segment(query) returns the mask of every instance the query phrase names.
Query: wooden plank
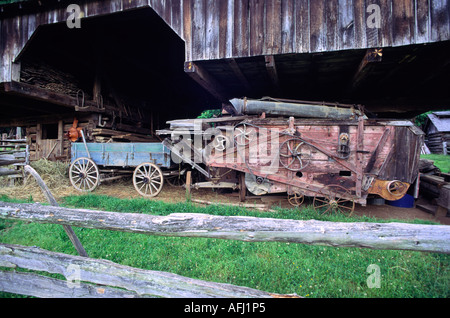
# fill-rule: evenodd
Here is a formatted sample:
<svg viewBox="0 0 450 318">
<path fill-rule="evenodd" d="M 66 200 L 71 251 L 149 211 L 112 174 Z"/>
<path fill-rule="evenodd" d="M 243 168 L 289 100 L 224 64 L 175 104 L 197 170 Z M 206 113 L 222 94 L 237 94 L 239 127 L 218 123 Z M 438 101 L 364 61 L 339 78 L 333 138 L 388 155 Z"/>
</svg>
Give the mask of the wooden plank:
<svg viewBox="0 0 450 318">
<path fill-rule="evenodd" d="M 223 102 L 227 102 L 228 100 L 226 93 L 226 91 L 219 82 L 208 73 L 203 67 L 196 63 L 192 62 L 186 62 L 184 69 L 187 74 L 212 95 L 219 100 Z"/>
<path fill-rule="evenodd" d="M 228 1 L 222 0 L 223 1 L 218 1 L 219 3 L 219 58 L 224 58 L 227 56 L 228 28 Z"/>
<path fill-rule="evenodd" d="M 234 28 L 233 51 L 233 57 L 243 57 L 249 55 L 249 33 L 250 33 L 248 25 L 249 19 L 249 10 L 248 12 L 249 3 L 248 5 L 249 0 L 237 0 L 234 4 Z"/>
<path fill-rule="evenodd" d="M 265 38 L 264 45 L 265 43 L 264 54 L 269 55 L 277 54 L 281 53 L 281 24 L 282 26 L 281 17 L 281 0 L 267 0 L 266 2 L 265 27 Z"/>
<path fill-rule="evenodd" d="M 296 0 L 295 3 L 295 12 L 294 10 L 296 16 L 295 20 L 296 46 L 296 52 L 301 53 L 309 52 L 311 48 L 310 47 L 310 8 L 309 6 L 311 1 L 307 0 Z"/>
<path fill-rule="evenodd" d="M 205 52 L 206 44 L 206 32 L 205 28 L 206 22 L 206 0 L 195 0 L 192 4 L 192 56 L 193 60 L 201 60 L 206 58 Z"/>
<path fill-rule="evenodd" d="M 74 284 L 78 284 L 77 278 L 82 282 L 97 284 L 92 286 L 98 292 L 108 293 L 112 287 L 120 288 L 127 294 L 135 293 L 141 295 L 176 298 L 208 298 L 213 297 L 228 298 L 232 297 L 243 298 L 254 297 L 258 298 L 283 297 L 298 297 L 294 295 L 284 295 L 270 293 L 250 288 L 221 283 L 210 282 L 186 277 L 166 272 L 139 269 L 114 263 L 107 260 L 91 259 L 83 257 L 53 252 L 34 247 L 0 244 L 0 257 L 1 263 L 14 268 L 22 268 L 35 271 L 48 272 L 63 275 Z M 67 268 L 71 264 L 75 265 L 79 277 L 74 277 L 73 268 Z M 105 285 L 105 291 L 101 290 Z"/>
<path fill-rule="evenodd" d="M 208 2 L 208 4 L 206 7 L 206 22 L 205 29 L 206 27 L 205 36 L 205 53 L 206 59 L 215 59 L 219 58 L 219 24 L 220 12 L 219 1 Z"/>
<path fill-rule="evenodd" d="M 192 49 L 192 43 L 193 39 L 192 36 L 192 11 L 191 1 L 194 1 L 192 0 L 183 0 L 183 38 L 185 42 L 185 46 L 186 50 L 185 55 L 185 60 L 187 61 L 191 61 L 193 60 Z"/>
<path fill-rule="evenodd" d="M 326 43 L 328 51 L 337 50 L 339 49 L 340 45 L 339 41 L 340 39 L 339 35 L 340 31 L 338 27 L 339 7 L 339 0 L 328 0 L 325 7 L 326 27 Z"/>
<path fill-rule="evenodd" d="M 354 46 L 363 48 L 367 47 L 366 26 L 366 12 L 367 8 L 364 0 L 353 0 L 354 10 L 354 14 L 355 19 L 354 21 L 355 35 L 355 39 Z"/>
<path fill-rule="evenodd" d="M 420 43 L 427 42 L 431 37 L 431 18 L 429 13 L 430 7 L 430 0 L 416 0 L 416 19 L 415 30 L 416 42 Z"/>
<path fill-rule="evenodd" d="M 296 45 L 295 40 L 296 42 L 295 33 L 295 17 L 296 17 L 294 9 L 296 8 L 294 4 L 295 0 L 282 0 L 281 9 L 282 18 L 281 39 L 281 50 L 283 54 L 289 53 L 293 53 Z"/>
<path fill-rule="evenodd" d="M 250 55 L 263 55 L 263 50 L 265 37 L 264 26 L 264 18 L 265 0 L 255 0 L 249 2 L 250 20 Z"/>
<path fill-rule="evenodd" d="M 449 9 L 450 5 L 449 0 L 434 0 L 430 2 L 431 4 L 430 12 L 431 14 L 431 41 L 444 41 L 449 39 L 450 35 L 450 19 L 449 15 L 450 15 Z"/>
<path fill-rule="evenodd" d="M 393 6 L 393 19 L 392 23 L 393 31 L 393 45 L 405 45 L 409 44 L 414 43 L 415 35 L 415 12 L 414 1 L 410 0 L 396 0 L 392 2 Z"/>
<path fill-rule="evenodd" d="M 108 287 L 104 285 L 100 286 L 78 282 L 74 283 L 67 280 L 65 281 L 41 275 L 30 273 L 0 271 L 0 290 L 5 292 L 41 298 L 137 298 L 146 297 L 133 292 Z"/>
<path fill-rule="evenodd" d="M 326 43 L 327 39 L 326 22 L 326 0 L 317 0 L 313 1 L 310 1 L 310 13 L 311 17 L 310 24 L 310 43 L 311 51 L 317 52 L 321 52 L 327 50 Z"/>
<path fill-rule="evenodd" d="M 354 47 L 355 37 L 354 13 L 354 9 L 353 5 L 348 5 L 348 0 L 339 0 L 338 7 L 339 8 L 338 12 L 339 34 L 339 49 L 348 49 Z"/>
<path fill-rule="evenodd" d="M 0 202 L 0 218 L 48 224 L 60 224 L 81 227 L 164 236 L 218 238 L 253 242 L 278 241 L 305 244 L 315 244 L 333 246 L 358 247 L 373 249 L 409 250 L 450 254 L 450 226 L 391 223 L 373 223 L 359 222 L 355 223 L 341 222 L 327 222 L 311 220 L 307 221 L 248 217 L 218 216 L 193 213 L 176 213 L 165 216 L 149 215 L 137 213 L 120 213 L 91 210 L 72 209 L 36 204 L 21 204 Z"/>
</svg>

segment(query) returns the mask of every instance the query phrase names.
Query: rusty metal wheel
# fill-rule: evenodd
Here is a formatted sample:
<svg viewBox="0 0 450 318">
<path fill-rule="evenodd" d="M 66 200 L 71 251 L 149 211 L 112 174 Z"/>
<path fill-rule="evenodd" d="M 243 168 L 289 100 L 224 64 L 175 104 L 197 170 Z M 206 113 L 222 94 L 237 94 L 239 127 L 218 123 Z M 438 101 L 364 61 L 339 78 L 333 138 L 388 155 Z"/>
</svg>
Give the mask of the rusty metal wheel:
<svg viewBox="0 0 450 318">
<path fill-rule="evenodd" d="M 160 168 L 156 165 L 152 163 L 141 163 L 135 170 L 133 174 L 133 184 L 137 192 L 141 195 L 145 197 L 154 197 L 158 195 L 161 191 L 163 187 L 164 181 L 163 173 Z"/>
<path fill-rule="evenodd" d="M 77 159 L 70 165 L 69 172 L 69 178 L 72 185 L 76 190 L 83 192 L 91 192 L 96 189 L 100 182 L 100 175 L 98 167 L 92 159 L 82 157 Z"/>
<path fill-rule="evenodd" d="M 312 147 L 301 140 L 293 138 L 285 141 L 281 144 L 280 149 L 280 162 L 283 167 L 291 171 L 299 171 L 305 168 L 309 165 L 311 159 Z"/>
<path fill-rule="evenodd" d="M 304 200 L 304 195 L 299 193 L 295 193 L 292 195 L 288 196 L 288 201 L 292 206 L 297 207 L 301 206 L 303 204 Z"/>
<path fill-rule="evenodd" d="M 350 191 L 343 187 L 339 185 L 327 185 L 320 190 L 314 197 L 313 206 L 316 211 L 323 214 L 328 213 L 340 213 L 349 216 L 351 216 L 354 211 L 355 203 L 351 195 Z"/>
</svg>

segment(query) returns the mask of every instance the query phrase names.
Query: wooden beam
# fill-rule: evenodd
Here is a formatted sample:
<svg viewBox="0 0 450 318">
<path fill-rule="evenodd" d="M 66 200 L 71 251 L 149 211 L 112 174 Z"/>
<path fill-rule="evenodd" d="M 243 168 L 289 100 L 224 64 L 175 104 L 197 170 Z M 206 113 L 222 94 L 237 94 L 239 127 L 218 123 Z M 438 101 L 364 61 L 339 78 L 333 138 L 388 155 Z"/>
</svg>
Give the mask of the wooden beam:
<svg viewBox="0 0 450 318">
<path fill-rule="evenodd" d="M 33 273 L 16 273 L 12 271 L 0 271 L 0 290 L 40 297 L 68 297 L 72 298 L 87 297 L 100 297 L 109 298 L 130 296 L 143 297 L 194 298 L 264 298 L 299 297 L 294 294 L 290 295 L 276 294 L 245 287 L 222 283 L 210 282 L 161 271 L 139 269 L 100 259 L 94 259 L 48 251 L 40 248 L 15 245 L 0 244 L 0 264 L 4 267 L 26 269 L 30 271 L 49 272 L 65 276 L 67 280 L 57 280 Z M 79 275 L 75 277 L 70 277 L 68 267 L 71 263 L 75 265 Z M 71 278 L 74 285 L 69 285 Z"/>
<path fill-rule="evenodd" d="M 368 76 L 376 64 L 382 61 L 383 49 L 372 48 L 367 50 L 357 70 L 352 79 L 350 90 L 353 91 L 359 87 L 364 81 Z"/>
<path fill-rule="evenodd" d="M 191 62 L 186 62 L 184 68 L 185 73 L 186 73 L 202 87 L 206 90 L 217 99 L 222 102 L 228 102 L 227 94 L 226 93 L 226 89 L 213 77 L 201 66 L 197 63 Z"/>
<path fill-rule="evenodd" d="M 246 91 L 250 91 L 252 89 L 251 88 L 250 84 L 245 76 L 234 58 L 232 58 L 227 60 L 227 63 L 234 73 L 240 82 L 244 87 Z"/>
<path fill-rule="evenodd" d="M 220 216 L 192 213 L 176 213 L 165 216 L 152 215 L 137 213 L 123 213 L 45 206 L 38 204 L 21 204 L 0 202 L 0 218 L 4 219 L 24 221 L 48 224 L 57 224 L 96 229 L 100 229 L 160 236 L 217 238 L 251 242 L 285 242 L 315 245 L 338 246 L 377 249 L 400 250 L 407 250 L 450 254 L 450 227 L 443 225 L 408 224 L 402 223 L 335 222 L 292 220 L 267 218 Z"/>
<path fill-rule="evenodd" d="M 266 55 L 265 58 L 266 68 L 270 78 L 272 82 L 276 89 L 277 90 L 281 89 L 280 88 L 278 73 L 276 65 L 274 56 L 272 55 Z"/>
</svg>

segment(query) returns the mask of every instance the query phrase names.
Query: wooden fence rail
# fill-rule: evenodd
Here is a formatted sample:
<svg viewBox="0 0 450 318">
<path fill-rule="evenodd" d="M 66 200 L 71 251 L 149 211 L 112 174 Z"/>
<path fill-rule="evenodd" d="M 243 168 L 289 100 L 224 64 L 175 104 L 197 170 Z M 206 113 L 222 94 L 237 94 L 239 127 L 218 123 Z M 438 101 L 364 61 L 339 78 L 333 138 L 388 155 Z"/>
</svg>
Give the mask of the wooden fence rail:
<svg viewBox="0 0 450 318">
<path fill-rule="evenodd" d="M 450 226 L 442 225 L 430 225 L 395 223 L 365 223 L 327 222 L 312 220 L 307 221 L 235 216 L 219 216 L 191 213 L 176 213 L 165 216 L 160 216 L 132 213 L 121 213 L 92 210 L 66 208 L 36 204 L 17 204 L 0 202 L 0 218 L 5 219 L 57 224 L 88 228 L 109 230 L 165 236 L 216 238 L 244 241 L 261 242 L 275 241 L 319 245 L 366 248 L 373 249 L 407 250 L 450 254 Z"/>
<path fill-rule="evenodd" d="M 5 271 L 0 271 L 0 290 L 8 292 L 46 298 L 55 297 L 105 298 L 152 297 L 199 298 L 221 297 L 226 298 L 263 298 L 298 297 L 294 295 L 288 295 L 274 294 L 250 288 L 218 283 L 203 281 L 165 272 L 146 270 L 120 265 L 106 260 L 92 259 L 80 256 L 69 255 L 47 251 L 39 248 L 0 244 L 0 266 L 12 268 L 21 268 L 36 271 L 42 271 L 65 276 L 66 281 L 32 273 Z"/>
<path fill-rule="evenodd" d="M 276 241 L 318 245 L 420 251 L 450 254 L 450 226 L 395 223 L 337 223 L 312 220 L 306 221 L 234 216 L 218 216 L 189 213 L 176 213 L 165 216 L 160 216 L 132 213 L 121 213 L 59 207 L 52 195 L 38 174 L 30 167 L 26 165 L 25 170 L 33 175 L 52 206 L 45 206 L 38 204 L 20 204 L 0 202 L 0 218 L 4 219 L 63 225 L 72 242 L 82 257 L 52 252 L 33 247 L 0 244 L 0 267 L 17 268 L 63 275 L 67 280 L 74 278 L 79 280 L 74 285 L 70 282 L 45 276 L 39 274 L 0 270 L 0 291 L 40 297 L 121 297 L 203 297 L 258 297 L 299 297 L 295 295 L 286 295 L 274 294 L 245 287 L 203 281 L 163 272 L 143 270 L 117 264 L 104 260 L 90 259 L 70 226 L 164 236 L 195 237 L 227 239 L 243 241 L 264 242 Z"/>
</svg>

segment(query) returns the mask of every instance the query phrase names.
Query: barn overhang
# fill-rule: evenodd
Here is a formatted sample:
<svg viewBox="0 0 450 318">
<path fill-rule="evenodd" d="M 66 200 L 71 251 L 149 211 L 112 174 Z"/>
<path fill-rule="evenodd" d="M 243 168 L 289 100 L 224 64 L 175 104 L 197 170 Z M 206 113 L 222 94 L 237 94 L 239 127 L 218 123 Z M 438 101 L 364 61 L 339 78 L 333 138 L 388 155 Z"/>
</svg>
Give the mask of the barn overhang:
<svg viewBox="0 0 450 318">
<path fill-rule="evenodd" d="M 147 108 L 160 112 L 168 119 L 191 116 L 203 109 L 219 107 L 230 98 L 245 96 L 256 98 L 264 96 L 365 105 L 369 111 L 384 117 L 409 117 L 428 110 L 449 108 L 450 97 L 445 84 L 449 74 L 450 7 L 448 1 L 389 0 L 378 5 L 380 22 L 369 26 L 373 14 L 363 1 L 290 0 L 282 1 L 228 1 L 182 0 L 163 1 L 147 0 L 89 0 L 79 1 L 81 29 L 69 29 L 66 24 L 69 14 L 66 8 L 71 1 L 37 1 L 31 0 L 0 6 L 1 61 L 0 74 L 3 118 L 21 117 L 33 110 L 39 114 L 72 111 L 80 102 L 81 96 L 60 96 L 41 87 L 32 92 L 22 75 L 33 58 L 72 75 L 81 83 L 81 90 L 95 93 L 99 88 L 104 94 L 123 95 L 134 104 L 146 104 Z M 92 98 L 90 107 L 98 107 L 99 101 Z M 118 104 L 113 95 L 111 104 Z"/>
</svg>

